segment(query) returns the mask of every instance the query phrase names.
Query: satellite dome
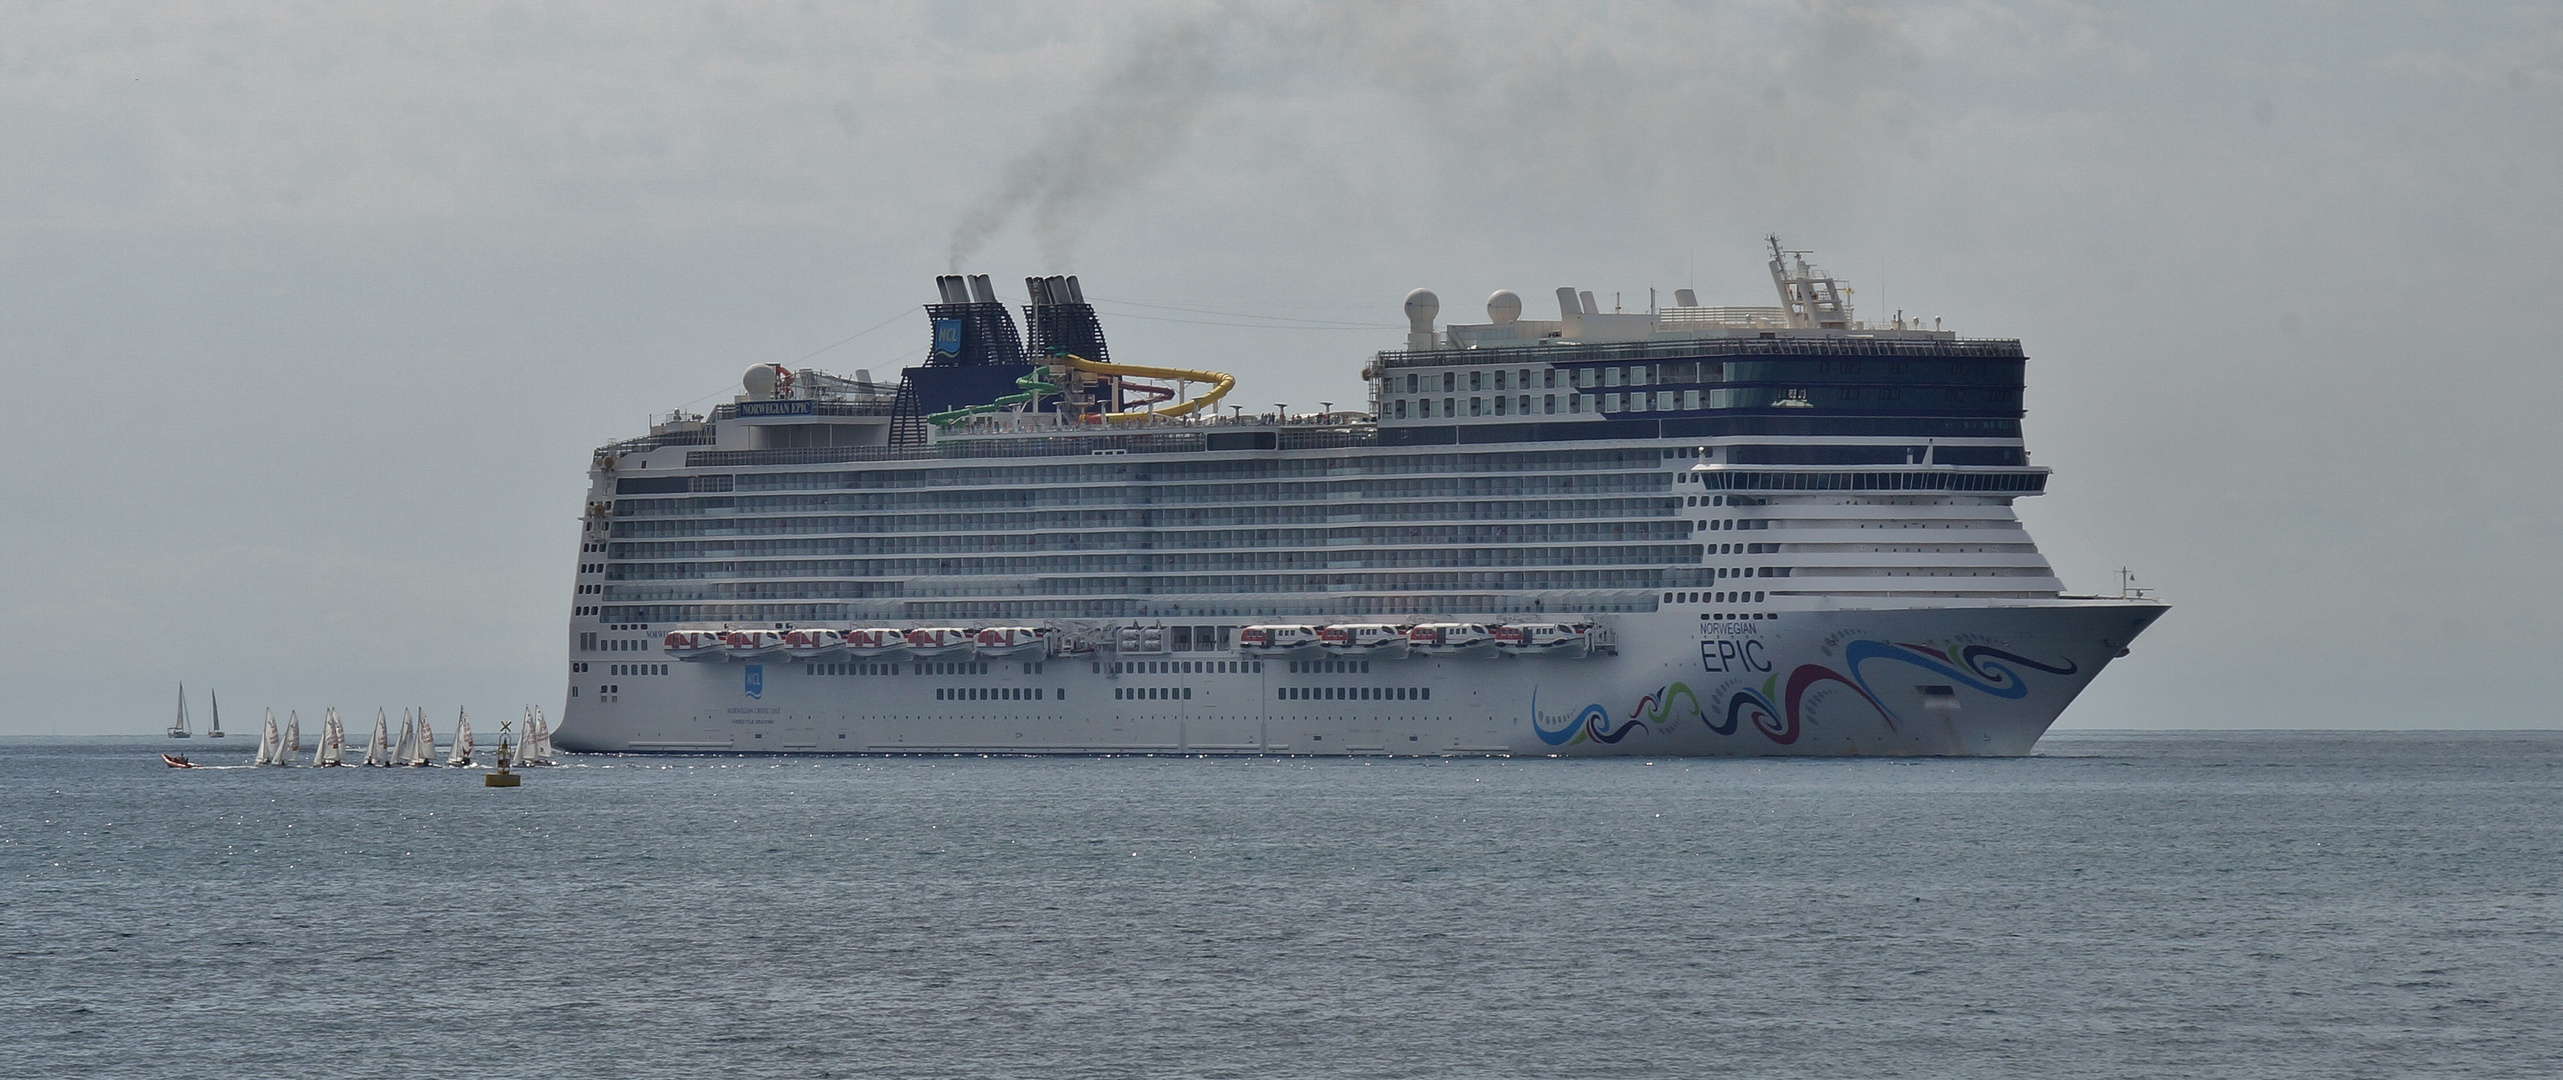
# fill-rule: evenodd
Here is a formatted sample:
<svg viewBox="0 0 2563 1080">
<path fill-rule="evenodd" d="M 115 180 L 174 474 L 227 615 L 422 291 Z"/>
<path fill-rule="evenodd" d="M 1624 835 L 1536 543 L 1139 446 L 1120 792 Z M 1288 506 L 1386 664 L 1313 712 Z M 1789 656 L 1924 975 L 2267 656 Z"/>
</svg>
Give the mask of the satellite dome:
<svg viewBox="0 0 2563 1080">
<path fill-rule="evenodd" d="M 1523 303 L 1519 295 L 1510 290 L 1498 290 L 1491 295 L 1486 306 L 1491 322 L 1498 325 L 1509 324 L 1517 320 L 1523 308 Z"/>
<path fill-rule="evenodd" d="M 778 373 L 775 364 L 758 364 L 747 369 L 742 376 L 742 383 L 748 397 L 752 400 L 771 400 L 778 381 Z"/>
<path fill-rule="evenodd" d="M 1438 313 L 1439 303 L 1437 295 L 1430 290 L 1420 288 L 1411 292 L 1405 299 L 1404 309 L 1410 321 L 1410 328 L 1414 333 L 1432 334 L 1433 323 Z"/>
</svg>

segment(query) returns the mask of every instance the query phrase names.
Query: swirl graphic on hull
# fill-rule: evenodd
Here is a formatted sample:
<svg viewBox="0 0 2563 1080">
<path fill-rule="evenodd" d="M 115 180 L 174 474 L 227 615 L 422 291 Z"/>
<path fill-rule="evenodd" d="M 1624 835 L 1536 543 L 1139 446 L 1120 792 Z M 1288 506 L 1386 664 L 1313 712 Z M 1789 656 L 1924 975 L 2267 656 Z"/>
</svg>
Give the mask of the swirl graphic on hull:
<svg viewBox="0 0 2563 1080">
<path fill-rule="evenodd" d="M 1641 697 L 1623 722 L 1613 725 L 1611 713 L 1598 703 L 1586 705 L 1563 724 L 1552 726 L 1548 717 L 1539 713 L 1536 687 L 1533 701 L 1534 731 L 1546 745 L 1562 747 L 1586 741 L 1615 745 L 1639 730 L 1665 735 L 1680 721 L 1676 699 L 1687 699 L 1690 715 L 1701 719 L 1706 729 L 1720 736 L 1732 736 L 1749 726 L 1776 745 L 1792 745 L 1804 734 L 1804 700 L 1810 691 L 1828 682 L 1844 686 L 1870 705 L 1891 730 L 1900 730 L 1902 721 L 1870 686 L 1863 667 L 1871 661 L 1894 661 L 1950 678 L 1986 695 L 2015 700 L 2027 696 L 2030 686 L 2013 666 L 2057 676 L 2078 675 L 2080 667 L 2069 659 L 2053 665 L 1983 644 L 1940 650 L 1918 645 L 1861 639 L 1844 645 L 1843 662 L 1849 674 L 1821 664 L 1803 664 L 1789 671 L 1784 685 L 1776 672 L 1759 687 L 1737 690 L 1728 697 L 1721 719 L 1712 721 L 1692 689 L 1678 680 Z"/>
</svg>

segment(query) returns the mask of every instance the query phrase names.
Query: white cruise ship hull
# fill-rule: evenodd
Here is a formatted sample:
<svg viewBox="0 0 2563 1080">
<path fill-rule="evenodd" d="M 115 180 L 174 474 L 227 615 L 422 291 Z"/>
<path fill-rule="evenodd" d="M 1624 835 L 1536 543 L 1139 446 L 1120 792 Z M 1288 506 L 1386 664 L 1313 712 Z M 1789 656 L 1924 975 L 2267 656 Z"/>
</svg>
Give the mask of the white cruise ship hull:
<svg viewBox="0 0 2563 1080">
<path fill-rule="evenodd" d="M 1615 618 L 1619 649 L 1586 656 L 1425 657 L 1369 661 L 1256 659 L 1232 653 L 1096 654 L 974 664 L 928 660 L 883 665 L 784 662 L 649 666 L 654 674 L 619 676 L 612 696 L 571 699 L 555 745 L 580 752 L 1412 755 L 2024 755 L 2096 674 L 2166 609 L 2153 601 L 2060 599 L 1981 607 L 1783 612 L 1766 621 L 1704 622 L 1684 608 Z"/>
</svg>

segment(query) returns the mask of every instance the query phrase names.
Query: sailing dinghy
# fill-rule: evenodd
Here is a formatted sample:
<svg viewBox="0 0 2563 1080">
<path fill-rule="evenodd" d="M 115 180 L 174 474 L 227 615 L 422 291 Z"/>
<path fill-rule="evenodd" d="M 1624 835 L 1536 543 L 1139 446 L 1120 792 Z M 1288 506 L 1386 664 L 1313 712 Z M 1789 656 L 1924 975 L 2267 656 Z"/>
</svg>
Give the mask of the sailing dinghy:
<svg viewBox="0 0 2563 1080">
<path fill-rule="evenodd" d="M 458 708 L 458 720 L 451 752 L 445 764 L 455 767 L 469 767 L 473 765 L 474 739 L 467 712 Z"/>
<path fill-rule="evenodd" d="M 253 764 L 262 766 L 286 764 L 283 740 L 270 707 L 266 712 L 258 749 Z"/>
</svg>

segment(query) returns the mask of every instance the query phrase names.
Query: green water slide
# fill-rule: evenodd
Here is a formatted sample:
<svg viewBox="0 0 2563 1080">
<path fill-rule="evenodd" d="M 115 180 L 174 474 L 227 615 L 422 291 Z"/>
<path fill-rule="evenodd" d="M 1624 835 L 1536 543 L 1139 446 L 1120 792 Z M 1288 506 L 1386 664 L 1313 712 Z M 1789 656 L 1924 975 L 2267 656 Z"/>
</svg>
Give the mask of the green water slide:
<svg viewBox="0 0 2563 1080">
<path fill-rule="evenodd" d="M 1016 385 L 1025 392 L 1000 397 L 988 403 L 961 407 L 928 415 L 925 419 L 930 423 L 940 427 L 948 427 L 972 416 L 996 412 L 1013 405 L 1036 401 L 1040 396 L 1061 394 L 1060 387 L 1048 381 L 1052 376 L 1049 366 L 1039 366 L 1016 380 Z"/>
</svg>

